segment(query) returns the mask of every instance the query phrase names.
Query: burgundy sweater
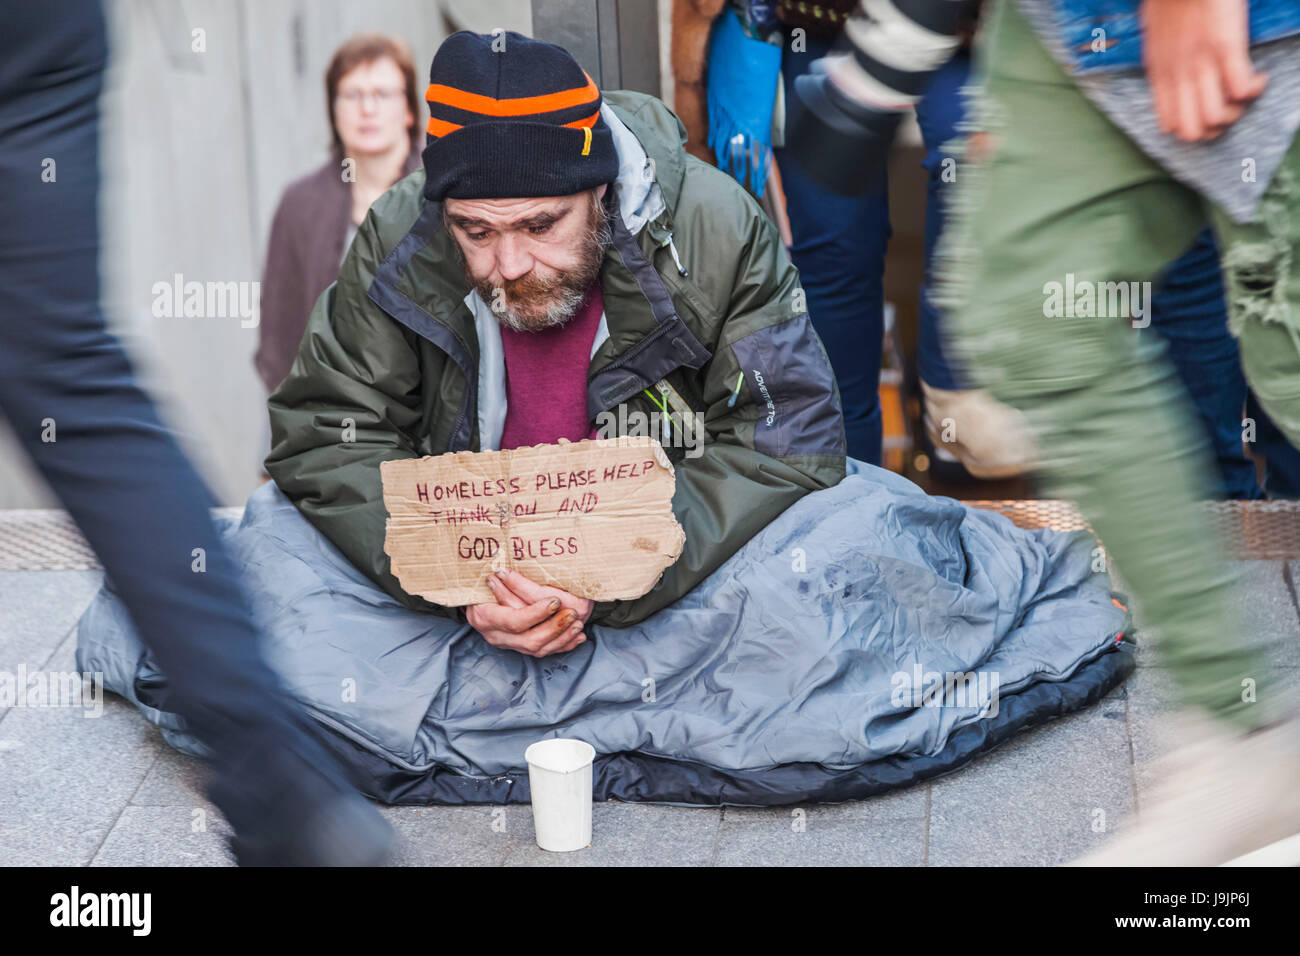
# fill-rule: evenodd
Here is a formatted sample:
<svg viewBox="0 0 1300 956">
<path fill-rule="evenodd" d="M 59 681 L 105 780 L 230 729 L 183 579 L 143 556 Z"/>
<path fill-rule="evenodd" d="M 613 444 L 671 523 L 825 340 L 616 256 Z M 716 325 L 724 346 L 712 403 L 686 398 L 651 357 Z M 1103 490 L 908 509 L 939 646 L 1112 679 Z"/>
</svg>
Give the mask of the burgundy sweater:
<svg viewBox="0 0 1300 956">
<path fill-rule="evenodd" d="M 561 437 L 574 441 L 599 437 L 597 429 L 588 427 L 587 384 L 591 349 L 603 310 L 603 298 L 598 278 L 592 285 L 579 311 L 565 324 L 538 332 L 518 331 L 502 326 L 502 341 L 506 367 L 507 411 L 499 448 L 503 450 L 554 442 Z"/>
</svg>

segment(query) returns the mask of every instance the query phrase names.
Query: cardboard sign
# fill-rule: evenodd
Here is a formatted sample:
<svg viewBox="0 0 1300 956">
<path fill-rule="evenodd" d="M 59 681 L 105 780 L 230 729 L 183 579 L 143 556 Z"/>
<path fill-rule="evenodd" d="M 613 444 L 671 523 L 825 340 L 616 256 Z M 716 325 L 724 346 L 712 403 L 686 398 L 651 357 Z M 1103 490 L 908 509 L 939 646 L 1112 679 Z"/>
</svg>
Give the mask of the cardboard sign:
<svg viewBox="0 0 1300 956">
<path fill-rule="evenodd" d="M 513 568 L 533 581 L 598 601 L 636 598 L 646 593 L 682 551 L 685 536 L 670 507 L 675 485 L 674 469 L 655 438 L 621 436 L 489 452 L 457 452 L 434 457 L 383 462 L 380 467 L 387 518 L 385 546 L 392 572 L 406 591 L 446 607 L 496 602 L 485 576 L 501 567 Z"/>
</svg>

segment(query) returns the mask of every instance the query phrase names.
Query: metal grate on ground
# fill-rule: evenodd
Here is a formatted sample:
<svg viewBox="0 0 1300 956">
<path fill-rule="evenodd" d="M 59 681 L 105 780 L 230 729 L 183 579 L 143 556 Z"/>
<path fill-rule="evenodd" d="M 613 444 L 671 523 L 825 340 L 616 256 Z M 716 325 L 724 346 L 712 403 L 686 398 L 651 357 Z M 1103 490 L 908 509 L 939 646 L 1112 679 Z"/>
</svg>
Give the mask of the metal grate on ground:
<svg viewBox="0 0 1300 956">
<path fill-rule="evenodd" d="M 37 571 L 100 570 L 102 566 L 66 512 L 59 509 L 28 509 L 24 510 L 0 510 L 0 571 Z M 238 521 L 244 509 L 236 507 L 212 509 L 213 517 L 231 517 Z"/>
<path fill-rule="evenodd" d="M 56 509 L 0 510 L 0 571 L 65 570 L 99 570 L 101 565 L 65 511 Z M 1243 560 L 1271 560 L 1300 559 L 1300 501 L 1231 501 L 1203 503 L 1219 532 L 1231 542 L 1236 557 Z M 964 502 L 970 506 L 1000 512 L 1022 528 L 1050 528 L 1065 531 L 1090 529 L 1072 503 L 1056 500 L 984 500 Z M 222 508 L 213 510 L 214 516 L 240 518 L 243 508 Z"/>
<path fill-rule="evenodd" d="M 1217 532 L 1230 543 L 1234 557 L 1240 560 L 1280 560 L 1300 558 L 1300 500 L 1274 500 L 1270 501 L 1224 501 L 1204 502 L 1199 506 L 1206 509 Z M 1021 527 L 1029 529 L 1048 528 L 1065 531 L 1092 530 L 1074 505 L 1066 500 L 984 500 L 963 502 L 970 506 L 999 512 Z"/>
</svg>

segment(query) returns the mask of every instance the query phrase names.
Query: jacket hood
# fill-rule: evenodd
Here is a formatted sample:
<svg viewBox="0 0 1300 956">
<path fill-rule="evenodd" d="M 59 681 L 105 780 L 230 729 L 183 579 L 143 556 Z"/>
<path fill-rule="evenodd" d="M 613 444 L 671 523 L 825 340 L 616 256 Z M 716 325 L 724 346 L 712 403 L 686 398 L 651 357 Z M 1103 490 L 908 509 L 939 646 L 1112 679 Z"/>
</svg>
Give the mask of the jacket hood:
<svg viewBox="0 0 1300 956">
<path fill-rule="evenodd" d="M 655 177 L 656 165 L 635 135 L 606 102 L 601 104 L 602 117 L 612 130 L 619 163 L 617 179 L 619 211 L 629 232 L 635 237 L 649 221 L 658 217 L 666 207 L 663 192 Z"/>
</svg>

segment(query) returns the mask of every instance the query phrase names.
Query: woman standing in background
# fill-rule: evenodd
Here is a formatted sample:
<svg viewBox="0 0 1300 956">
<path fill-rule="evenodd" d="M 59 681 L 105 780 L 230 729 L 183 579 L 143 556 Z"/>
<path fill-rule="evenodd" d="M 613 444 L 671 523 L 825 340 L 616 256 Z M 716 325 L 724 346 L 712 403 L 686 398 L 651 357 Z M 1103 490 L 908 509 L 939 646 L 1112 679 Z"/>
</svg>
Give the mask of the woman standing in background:
<svg viewBox="0 0 1300 956">
<path fill-rule="evenodd" d="M 411 52 L 403 41 L 376 34 L 354 36 L 336 51 L 324 76 L 332 139 L 331 158 L 317 170 L 291 184 L 283 194 L 272 223 L 261 287 L 260 340 L 254 363 L 269 393 L 275 390 L 290 370 L 311 309 L 319 296 L 334 280 L 354 234 L 374 201 L 400 179 L 420 166 L 421 127 L 415 123 L 421 104 Z"/>
</svg>

